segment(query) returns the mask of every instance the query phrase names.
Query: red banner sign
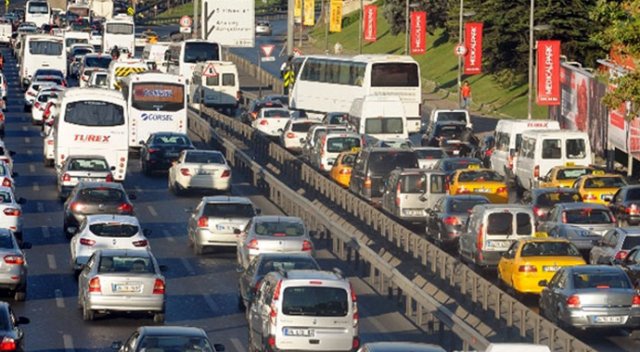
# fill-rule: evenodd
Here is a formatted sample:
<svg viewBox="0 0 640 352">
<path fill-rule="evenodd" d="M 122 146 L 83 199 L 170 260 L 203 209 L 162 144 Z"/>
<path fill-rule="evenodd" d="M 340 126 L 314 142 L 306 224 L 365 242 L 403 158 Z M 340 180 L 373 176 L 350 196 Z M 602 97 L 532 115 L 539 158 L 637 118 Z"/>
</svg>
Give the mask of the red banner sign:
<svg viewBox="0 0 640 352">
<path fill-rule="evenodd" d="M 368 5 L 364 7 L 364 24 L 363 22 L 364 30 L 364 40 L 368 42 L 375 42 L 377 39 L 377 5 Z"/>
<path fill-rule="evenodd" d="M 544 40 L 537 42 L 537 63 L 538 67 L 537 92 L 537 105 L 559 105 L 561 100 L 560 79 L 560 41 L 556 40 Z"/>
<path fill-rule="evenodd" d="M 470 22 L 465 24 L 465 45 L 467 53 L 466 52 L 464 63 L 464 74 L 469 75 L 480 74 L 482 70 L 482 50 L 483 28 L 483 23 L 475 22 Z"/>
<path fill-rule="evenodd" d="M 427 13 L 423 11 L 415 11 L 411 13 L 411 18 L 410 25 L 411 23 L 410 40 L 410 54 L 422 54 L 426 53 L 426 28 L 427 24 L 426 21 Z"/>
</svg>

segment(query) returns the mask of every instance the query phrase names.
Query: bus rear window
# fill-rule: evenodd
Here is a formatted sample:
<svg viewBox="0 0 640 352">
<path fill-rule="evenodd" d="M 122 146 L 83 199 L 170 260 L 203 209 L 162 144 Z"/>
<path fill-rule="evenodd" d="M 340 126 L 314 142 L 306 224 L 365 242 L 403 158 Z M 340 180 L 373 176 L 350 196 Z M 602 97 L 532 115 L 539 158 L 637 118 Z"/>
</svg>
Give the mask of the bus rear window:
<svg viewBox="0 0 640 352">
<path fill-rule="evenodd" d="M 207 61 L 219 61 L 219 51 L 220 51 L 218 43 L 198 42 L 192 42 L 188 43 L 185 43 L 184 63 L 195 63 Z"/>
<path fill-rule="evenodd" d="M 31 14 L 48 14 L 49 10 L 47 2 L 30 2 L 28 8 L 28 13 Z"/>
<path fill-rule="evenodd" d="M 85 126 L 100 127 L 117 126 L 124 125 L 125 121 L 123 107 L 119 105 L 101 101 L 80 101 L 67 104 L 64 117 L 64 121 L 68 123 Z"/>
<path fill-rule="evenodd" d="M 177 84 L 155 83 L 133 83 L 132 103 L 132 107 L 139 110 L 143 110 L 147 111 L 151 110 L 161 112 L 172 111 L 176 111 L 184 109 L 184 85 Z"/>
<path fill-rule="evenodd" d="M 107 69 L 111 63 L 112 59 L 110 56 L 106 55 L 98 57 L 87 57 L 87 55 L 84 59 L 85 63 L 84 64 L 85 68 L 94 67 Z"/>
<path fill-rule="evenodd" d="M 420 82 L 417 63 L 378 63 L 372 65 L 371 74 L 371 87 L 418 87 Z"/>
<path fill-rule="evenodd" d="M 35 55 L 42 55 L 57 56 L 62 54 L 63 44 L 61 41 L 29 41 L 29 50 L 30 54 Z"/>
<path fill-rule="evenodd" d="M 106 31 L 104 31 L 108 34 L 125 35 L 129 35 L 134 33 L 134 28 L 132 24 L 126 23 L 110 23 L 106 25 Z"/>
</svg>

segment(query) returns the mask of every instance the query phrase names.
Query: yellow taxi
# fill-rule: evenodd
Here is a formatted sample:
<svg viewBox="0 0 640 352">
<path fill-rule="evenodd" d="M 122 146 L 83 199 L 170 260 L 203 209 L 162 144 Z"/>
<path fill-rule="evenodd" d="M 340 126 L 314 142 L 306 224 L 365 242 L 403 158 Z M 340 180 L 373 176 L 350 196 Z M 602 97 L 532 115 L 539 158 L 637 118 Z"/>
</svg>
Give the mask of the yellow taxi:
<svg viewBox="0 0 640 352">
<path fill-rule="evenodd" d="M 597 170 L 590 175 L 586 175 L 579 178 L 575 181 L 574 186 L 578 191 L 584 202 L 608 205 L 617 191 L 628 184 L 622 175 L 614 174 L 608 174 L 603 171 Z"/>
<path fill-rule="evenodd" d="M 538 284 L 542 280 L 550 281 L 556 271 L 565 266 L 585 265 L 586 263 L 576 246 L 566 239 L 554 238 L 547 238 L 542 236 L 521 239 L 514 243 L 501 258 L 498 265 L 498 276 L 499 282 L 519 293 L 534 294 L 540 294 L 543 288 Z"/>
<path fill-rule="evenodd" d="M 349 187 L 350 180 L 351 176 L 352 168 L 355 162 L 358 152 L 356 151 L 347 151 L 339 154 L 334 163 L 330 171 L 330 178 L 340 185 L 344 187 Z"/>
<path fill-rule="evenodd" d="M 508 189 L 503 177 L 492 169 L 480 168 L 479 165 L 470 165 L 465 169 L 460 169 L 455 171 L 451 178 L 449 189 L 450 195 L 469 194 L 481 195 L 488 198 L 491 203 L 508 203 L 509 196 Z"/>
<path fill-rule="evenodd" d="M 564 166 L 557 166 L 552 168 L 547 175 L 542 178 L 539 187 L 542 188 L 571 188 L 573 185 L 576 179 L 582 176 L 591 174 L 595 171 L 594 167 L 574 165 L 570 163 Z"/>
</svg>

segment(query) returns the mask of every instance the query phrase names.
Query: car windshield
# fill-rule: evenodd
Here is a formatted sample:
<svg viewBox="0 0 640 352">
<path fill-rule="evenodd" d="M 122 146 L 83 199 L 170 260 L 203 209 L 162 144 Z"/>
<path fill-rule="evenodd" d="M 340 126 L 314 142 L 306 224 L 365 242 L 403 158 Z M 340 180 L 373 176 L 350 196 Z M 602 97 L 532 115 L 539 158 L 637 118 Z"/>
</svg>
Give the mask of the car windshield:
<svg viewBox="0 0 640 352">
<path fill-rule="evenodd" d="M 361 144 L 360 138 L 356 137 L 329 137 L 327 140 L 327 146 L 326 148 L 328 153 L 337 153 L 351 150 L 354 148 L 359 148 Z"/>
<path fill-rule="evenodd" d="M 446 157 L 446 155 L 444 151 L 440 149 L 418 149 L 414 150 L 417 155 L 418 159 L 441 159 L 445 157 Z"/>
<path fill-rule="evenodd" d="M 569 169 L 562 169 L 557 172 L 556 178 L 559 180 L 570 180 L 575 179 L 584 175 L 590 174 L 592 173 L 592 169 L 586 168 L 573 168 Z"/>
<path fill-rule="evenodd" d="M 96 224 L 89 225 L 89 230 L 97 236 L 104 237 L 133 237 L 139 231 L 139 227 L 134 225 L 129 224 L 117 223 L 98 223 Z"/>
<path fill-rule="evenodd" d="M 190 145 L 190 143 L 187 138 L 186 136 L 174 135 L 157 135 L 159 136 L 155 136 L 153 140 L 153 144 L 179 145 Z"/>
<path fill-rule="evenodd" d="M 263 112 L 262 117 L 269 118 L 289 118 L 290 114 L 288 110 L 282 109 L 264 109 Z"/>
<path fill-rule="evenodd" d="M 454 160 L 448 160 L 443 164 L 444 171 L 449 172 L 454 171 L 459 169 L 468 168 L 470 164 L 471 165 L 476 165 L 479 167 L 481 166 L 481 162 L 478 160 L 456 159 L 452 159 Z"/>
<path fill-rule="evenodd" d="M 291 131 L 294 132 L 308 132 L 311 127 L 318 124 L 317 122 L 300 122 L 298 123 L 293 123 L 291 127 Z"/>
<path fill-rule="evenodd" d="M 153 273 L 155 272 L 152 260 L 148 257 L 120 256 L 106 256 L 101 256 L 98 268 L 98 273 L 108 273 L 112 272 L 123 273 Z"/>
<path fill-rule="evenodd" d="M 279 237 L 299 237 L 305 235 L 305 229 L 303 224 L 298 222 L 282 221 L 273 222 L 267 221 L 263 221 L 257 223 L 255 227 L 255 231 L 258 236 Z"/>
<path fill-rule="evenodd" d="M 342 161 L 342 165 L 345 166 L 353 166 L 355 162 L 356 158 L 356 154 L 347 154 L 343 156 Z"/>
<path fill-rule="evenodd" d="M 443 121 L 466 122 L 466 114 L 467 113 L 458 111 L 458 112 L 453 111 L 449 112 L 443 112 L 441 111 L 437 113 L 437 120 L 435 121 Z"/>
<path fill-rule="evenodd" d="M 203 212 L 203 216 L 209 217 L 220 218 L 250 218 L 255 216 L 255 210 L 251 204 L 233 203 L 207 203 L 204 207 Z"/>
<path fill-rule="evenodd" d="M 207 339 L 199 336 L 145 336 L 140 343 L 138 351 L 186 351 L 209 352 L 213 352 L 213 349 Z"/>
<path fill-rule="evenodd" d="M 372 152 L 370 155 L 369 168 L 371 172 L 376 175 L 386 175 L 396 168 L 417 168 L 418 166 L 416 155 L 413 151 L 382 151 L 378 152 Z"/>
<path fill-rule="evenodd" d="M 609 210 L 603 209 L 583 208 L 585 209 L 579 209 L 565 210 L 563 213 L 563 222 L 573 224 L 609 224 L 614 223 L 613 215 L 611 214 Z"/>
<path fill-rule="evenodd" d="M 258 276 L 264 276 L 270 272 L 277 271 L 302 270 L 321 270 L 317 263 L 310 257 L 301 257 L 299 258 L 283 258 L 265 259 L 261 261 L 258 271 Z"/>
<path fill-rule="evenodd" d="M 125 195 L 123 191 L 117 189 L 109 188 L 90 188 L 81 190 L 78 196 L 78 200 L 88 202 L 102 203 L 105 202 L 120 202 L 126 200 Z"/>
<path fill-rule="evenodd" d="M 458 178 L 458 182 L 504 182 L 504 178 L 498 174 L 494 171 L 488 170 L 480 170 L 476 171 L 467 171 L 461 172 Z"/>
<path fill-rule="evenodd" d="M 626 181 L 622 177 L 613 176 L 609 177 L 599 177 L 589 178 L 585 180 L 584 184 L 584 188 L 618 188 L 626 186 Z"/>
<path fill-rule="evenodd" d="M 607 289 L 612 288 L 625 289 L 632 288 L 628 278 L 624 272 L 621 269 L 620 272 L 595 272 L 591 273 L 589 272 L 585 273 L 575 272 L 573 274 L 573 281 L 575 289 Z"/>
<path fill-rule="evenodd" d="M 490 202 L 485 199 L 452 199 L 448 202 L 447 213 L 468 213 L 475 205 L 482 204 L 487 204 Z"/>
<path fill-rule="evenodd" d="M 288 287 L 284 289 L 282 305 L 282 312 L 286 315 L 297 315 L 327 317 L 335 317 L 346 316 L 349 310 L 349 305 L 347 291 L 341 288 L 310 286 L 302 286 L 300 287 Z"/>
<path fill-rule="evenodd" d="M 524 245 L 521 252 L 521 257 L 550 256 L 571 256 L 576 257 L 581 256 L 580 252 L 572 243 L 566 242 L 529 242 Z"/>
<path fill-rule="evenodd" d="M 102 159 L 86 158 L 74 158 L 74 159 L 69 160 L 67 170 L 72 171 L 108 171 L 109 167 L 106 160 Z"/>
<path fill-rule="evenodd" d="M 225 164 L 225 160 L 221 153 L 215 152 L 209 152 L 191 151 L 186 154 L 185 159 L 185 163 L 210 164 Z"/>
<path fill-rule="evenodd" d="M 535 205 L 543 207 L 552 207 L 556 204 L 560 203 L 564 203 L 583 202 L 578 192 L 560 191 L 556 192 L 549 192 L 541 194 L 538 196 L 534 203 Z"/>
<path fill-rule="evenodd" d="M 9 235 L 4 235 L 0 236 L 0 249 L 12 249 L 14 248 L 14 244 L 13 241 Z"/>
</svg>

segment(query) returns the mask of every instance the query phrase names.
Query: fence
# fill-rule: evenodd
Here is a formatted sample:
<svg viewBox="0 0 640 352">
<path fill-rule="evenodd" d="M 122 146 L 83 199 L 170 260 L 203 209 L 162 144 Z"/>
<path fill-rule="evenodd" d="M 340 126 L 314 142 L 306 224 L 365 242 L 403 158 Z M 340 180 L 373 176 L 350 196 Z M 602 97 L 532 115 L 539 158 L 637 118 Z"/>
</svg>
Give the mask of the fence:
<svg viewBox="0 0 640 352">
<path fill-rule="evenodd" d="M 280 78 L 273 75 L 254 64 L 249 60 L 240 56 L 227 51 L 226 56 L 226 60 L 234 62 L 239 71 L 247 73 L 255 78 L 263 87 L 279 93 L 284 92 L 283 82 Z"/>
</svg>

